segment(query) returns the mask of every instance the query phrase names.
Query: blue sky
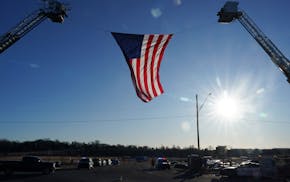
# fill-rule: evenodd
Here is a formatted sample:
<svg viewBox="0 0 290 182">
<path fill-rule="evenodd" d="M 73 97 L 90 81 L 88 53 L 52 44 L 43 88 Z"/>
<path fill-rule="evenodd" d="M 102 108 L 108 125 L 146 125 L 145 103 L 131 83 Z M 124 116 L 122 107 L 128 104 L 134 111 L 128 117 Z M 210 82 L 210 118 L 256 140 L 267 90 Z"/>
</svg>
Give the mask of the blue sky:
<svg viewBox="0 0 290 182">
<path fill-rule="evenodd" d="M 7 50 L 0 55 L 0 138 L 23 141 L 44 138 L 57 139 L 63 141 L 82 141 L 87 142 L 98 140 L 104 143 L 129 145 L 168 146 L 177 145 L 183 147 L 191 145 L 197 146 L 196 135 L 195 94 L 198 94 L 200 104 L 211 93 L 200 112 L 200 140 L 202 149 L 209 146 L 224 145 L 236 148 L 261 148 L 290 147 L 290 111 L 290 88 L 284 76 L 271 61 L 269 57 L 238 21 L 228 25 L 218 24 L 216 14 L 226 1 L 220 0 L 138 0 L 102 0 L 68 1 L 70 8 L 69 16 L 63 24 L 56 24 L 46 20 Z M 120 49 L 111 35 L 110 31 L 130 33 L 174 33 L 173 37 L 166 50 L 160 69 L 160 77 L 165 93 L 148 103 L 144 103 L 136 96 L 127 65 Z M 239 7 L 246 11 L 267 36 L 273 41 L 286 57 L 290 57 L 290 34 L 287 19 L 290 15 L 288 0 L 275 0 L 261 1 L 244 0 L 240 2 Z M 29 0 L 11 0 L 2 2 L 0 14 L 0 34 L 5 33 L 31 12 L 41 7 L 41 1 Z M 217 113 L 217 106 L 221 97 L 235 98 L 237 104 L 234 117 L 227 118 Z"/>
</svg>

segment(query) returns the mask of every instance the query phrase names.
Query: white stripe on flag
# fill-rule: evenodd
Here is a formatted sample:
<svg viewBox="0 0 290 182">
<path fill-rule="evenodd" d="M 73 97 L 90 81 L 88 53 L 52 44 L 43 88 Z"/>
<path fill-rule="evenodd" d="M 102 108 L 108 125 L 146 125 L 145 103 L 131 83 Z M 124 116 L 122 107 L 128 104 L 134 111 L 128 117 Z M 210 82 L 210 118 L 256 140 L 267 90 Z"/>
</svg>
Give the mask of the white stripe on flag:
<svg viewBox="0 0 290 182">
<path fill-rule="evenodd" d="M 140 76 L 139 74 L 140 81 L 141 87 L 140 85 L 140 90 L 142 90 L 142 92 L 148 96 L 148 93 L 146 91 L 144 79 L 144 69 L 145 59 L 146 49 L 148 41 L 150 35 L 144 35 L 144 36 L 141 49 L 140 65 L 139 71 L 140 69 Z"/>
<path fill-rule="evenodd" d="M 154 98 L 155 97 L 153 91 L 153 87 L 151 81 L 152 80 L 151 73 L 151 66 L 152 62 L 154 64 L 156 61 L 154 57 L 152 57 L 153 53 L 157 40 L 159 36 L 160 35 L 154 35 L 153 39 L 151 43 L 148 56 L 147 71 L 147 75 L 148 89 L 150 98 Z"/>
<path fill-rule="evenodd" d="M 156 58 L 155 58 L 156 60 L 154 66 L 153 76 L 154 82 L 154 86 L 156 90 L 157 95 L 160 95 L 161 93 L 161 88 L 159 88 L 158 81 L 158 70 L 157 70 L 159 62 L 161 61 L 160 56 L 160 54 L 164 45 L 168 39 L 169 37 L 169 35 L 164 35 L 164 36 L 159 46 L 156 54 Z"/>
</svg>

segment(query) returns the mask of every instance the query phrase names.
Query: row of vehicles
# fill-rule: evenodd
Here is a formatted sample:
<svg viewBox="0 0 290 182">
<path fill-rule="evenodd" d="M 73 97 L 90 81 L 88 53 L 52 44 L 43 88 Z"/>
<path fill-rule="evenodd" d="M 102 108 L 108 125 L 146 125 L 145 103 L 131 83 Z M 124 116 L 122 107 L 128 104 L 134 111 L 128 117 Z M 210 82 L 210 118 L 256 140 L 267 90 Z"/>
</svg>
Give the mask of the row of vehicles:
<svg viewBox="0 0 290 182">
<path fill-rule="evenodd" d="M 116 165 L 120 165 L 120 161 L 118 159 L 114 159 L 106 158 L 107 159 L 95 158 L 94 159 L 87 157 L 83 157 L 79 160 L 77 168 L 79 169 L 83 168 L 88 169 L 93 169 L 95 167 L 105 166 Z"/>
<path fill-rule="evenodd" d="M 259 160 L 247 160 L 237 164 L 233 165 L 228 165 L 221 168 L 220 173 L 221 175 L 230 176 L 228 177 L 238 176 L 245 177 L 266 178 L 282 178 L 289 177 L 290 175 L 290 164 L 279 164 L 279 161 L 277 161 L 271 158 L 263 158 Z"/>
<path fill-rule="evenodd" d="M 159 157 L 155 159 L 152 159 L 151 164 L 152 162 L 152 166 L 156 169 L 169 169 L 173 168 L 184 169 L 188 169 L 188 163 L 187 165 L 186 161 L 175 161 L 177 160 L 170 161 L 168 158 L 164 157 Z"/>
<path fill-rule="evenodd" d="M 6 176 L 11 175 L 15 172 L 40 172 L 44 174 L 49 174 L 54 173 L 56 169 L 61 167 L 61 163 L 59 162 L 50 162 L 42 161 L 39 157 L 33 156 L 25 156 L 19 161 L 0 161 L 0 173 L 3 172 Z M 120 161 L 117 159 L 112 159 L 108 158 L 104 159 L 98 158 L 93 159 L 88 157 L 83 157 L 78 161 L 77 168 L 80 169 L 82 168 L 91 169 L 98 166 L 119 165 Z"/>
<path fill-rule="evenodd" d="M 56 170 L 56 166 L 57 167 L 55 162 L 45 162 L 40 159 L 40 158 L 33 156 L 24 156 L 21 161 L 0 161 L 0 172 L 4 172 L 5 175 L 11 175 L 15 172 L 41 172 L 44 174 L 48 174 L 52 173 Z"/>
<path fill-rule="evenodd" d="M 151 161 L 151 166 L 155 168 L 156 169 L 170 169 L 172 164 L 166 157 L 159 157 L 155 158 L 151 158 L 150 163 Z M 146 162 L 150 159 L 146 156 L 138 156 L 135 158 L 136 162 Z"/>
<path fill-rule="evenodd" d="M 171 161 L 164 157 L 152 158 L 150 162 L 152 167 L 156 169 L 168 169 L 173 168 L 184 169 L 188 169 L 192 172 L 198 174 L 206 174 L 210 173 L 225 176 L 232 177 L 236 176 L 243 177 L 268 178 L 281 179 L 290 177 L 290 158 L 284 158 L 286 159 L 279 158 L 275 158 L 268 156 L 261 156 L 252 161 L 242 157 L 238 158 L 220 159 L 215 159 L 210 156 L 200 156 L 196 154 L 190 154 L 185 161 L 179 159 Z M 136 157 L 136 161 L 139 162 L 148 161 L 148 158 L 146 158 Z"/>
<path fill-rule="evenodd" d="M 206 173 L 211 173 L 231 177 L 236 177 L 234 176 L 243 177 L 266 178 L 281 179 L 285 178 L 290 177 L 290 158 L 280 158 L 268 156 L 261 156 L 252 160 L 247 159 L 243 158 L 229 159 L 214 159 L 210 156 L 201 156 L 194 154 L 189 155 L 187 161 L 188 165 L 187 167 L 193 171 L 201 174 Z"/>
</svg>

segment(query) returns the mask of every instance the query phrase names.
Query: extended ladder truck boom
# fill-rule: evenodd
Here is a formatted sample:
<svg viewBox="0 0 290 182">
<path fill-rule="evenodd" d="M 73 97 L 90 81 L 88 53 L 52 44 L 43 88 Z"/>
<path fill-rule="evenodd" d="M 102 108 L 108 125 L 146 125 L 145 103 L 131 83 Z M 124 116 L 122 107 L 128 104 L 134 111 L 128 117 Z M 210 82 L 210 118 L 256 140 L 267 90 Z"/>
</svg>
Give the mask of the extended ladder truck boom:
<svg viewBox="0 0 290 182">
<path fill-rule="evenodd" d="M 0 37 L 0 54 L 3 52 L 30 31 L 46 19 L 49 18 L 52 22 L 61 23 L 64 21 L 64 17 L 68 17 L 66 13 L 67 9 L 64 4 L 61 3 L 55 0 L 48 0 L 43 2 L 47 3 L 46 4 L 45 8 L 42 8 L 36 11 L 29 15 L 9 31 Z"/>
<path fill-rule="evenodd" d="M 287 80 L 290 84 L 290 63 L 289 61 L 283 54 L 274 44 L 258 27 L 250 18 L 246 13 L 245 11 L 238 10 L 238 2 L 234 1 L 227 1 L 221 10 L 219 11 L 217 15 L 219 16 L 218 22 L 223 23 L 229 23 L 237 19 L 243 26 L 259 44 L 270 57 L 273 62 L 284 74 L 287 78 Z"/>
</svg>

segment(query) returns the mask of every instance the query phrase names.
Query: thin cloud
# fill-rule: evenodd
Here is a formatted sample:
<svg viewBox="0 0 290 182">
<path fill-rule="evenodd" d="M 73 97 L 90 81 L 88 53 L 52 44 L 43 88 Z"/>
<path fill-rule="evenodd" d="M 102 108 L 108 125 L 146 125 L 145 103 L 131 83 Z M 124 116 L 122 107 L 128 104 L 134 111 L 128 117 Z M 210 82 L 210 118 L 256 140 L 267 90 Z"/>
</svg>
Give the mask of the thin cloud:
<svg viewBox="0 0 290 182">
<path fill-rule="evenodd" d="M 219 77 L 217 77 L 216 80 L 218 86 L 221 87 L 221 82 Z"/>
<path fill-rule="evenodd" d="M 31 63 L 29 64 L 30 68 L 36 69 L 40 67 L 38 64 L 35 64 Z"/>
<path fill-rule="evenodd" d="M 174 4 L 178 6 L 180 6 L 182 4 L 182 0 L 174 0 Z"/>
<path fill-rule="evenodd" d="M 162 15 L 162 11 L 158 8 L 152 8 L 151 10 L 151 14 L 154 18 L 158 18 Z"/>
<path fill-rule="evenodd" d="M 190 98 L 184 97 L 180 97 L 180 101 L 187 102 L 191 102 L 192 100 Z"/>
<path fill-rule="evenodd" d="M 27 68 L 28 67 L 34 69 L 40 68 L 40 65 L 33 63 L 29 63 L 21 61 L 19 61 L 11 60 L 10 62 L 17 65 Z"/>
<path fill-rule="evenodd" d="M 257 94 L 261 94 L 266 90 L 263 88 L 261 88 L 257 90 L 256 93 Z"/>
</svg>

